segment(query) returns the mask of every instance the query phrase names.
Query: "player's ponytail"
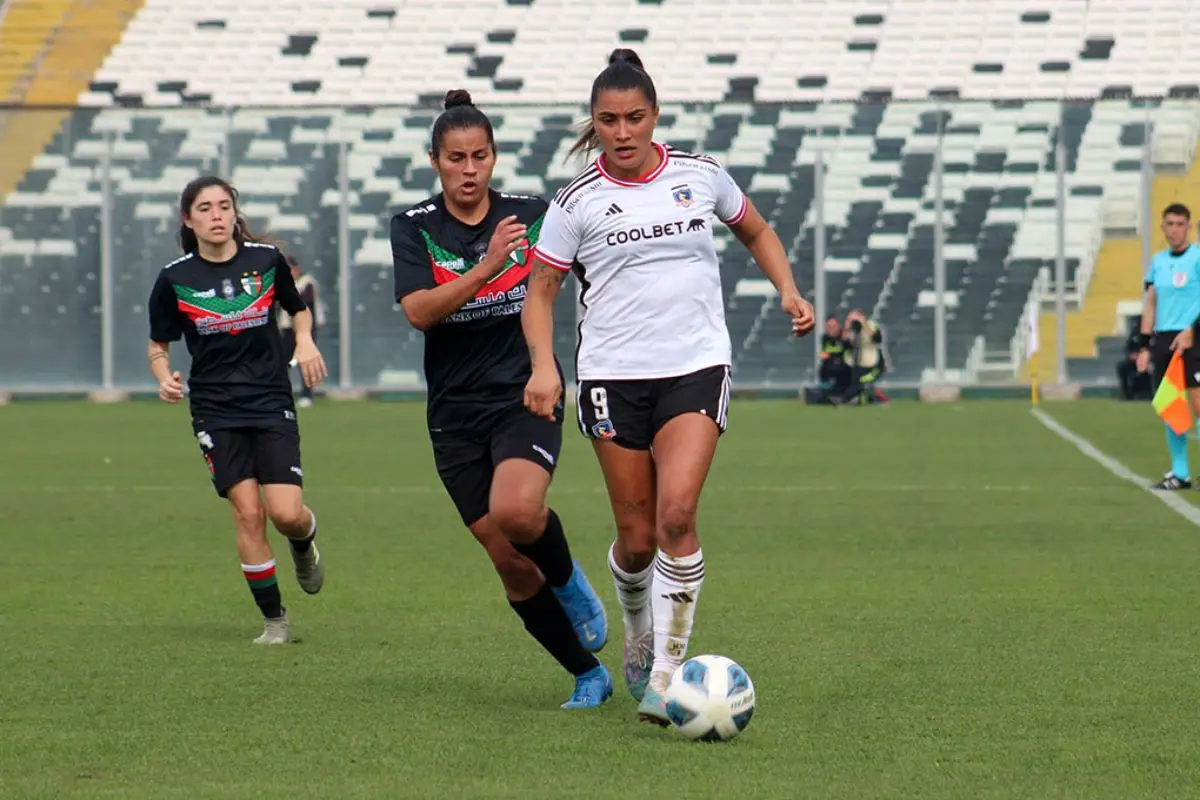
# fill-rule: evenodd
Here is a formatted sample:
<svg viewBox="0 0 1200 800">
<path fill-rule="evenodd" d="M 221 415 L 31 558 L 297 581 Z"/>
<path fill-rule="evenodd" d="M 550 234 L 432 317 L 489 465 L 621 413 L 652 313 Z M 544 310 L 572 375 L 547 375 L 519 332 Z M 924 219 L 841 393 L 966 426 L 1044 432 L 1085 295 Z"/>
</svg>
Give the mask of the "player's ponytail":
<svg viewBox="0 0 1200 800">
<path fill-rule="evenodd" d="M 489 118 L 473 104 L 471 96 L 468 91 L 460 89 L 447 91 L 444 100 L 444 110 L 434 123 L 431 135 L 431 153 L 435 158 L 440 150 L 446 135 L 449 131 L 476 128 L 481 128 L 486 132 L 489 145 L 495 155 L 496 151 L 493 128 Z"/>
<path fill-rule="evenodd" d="M 630 90 L 641 90 L 651 108 L 657 108 L 658 104 L 656 88 L 640 57 L 634 50 L 627 48 L 617 48 L 610 54 L 606 68 L 593 81 L 589 106 L 593 111 L 601 92 L 609 90 L 625 91 Z M 600 146 L 593 121 L 589 118 L 584 124 L 580 136 L 568 152 L 568 158 L 580 152 L 589 154 Z"/>
</svg>

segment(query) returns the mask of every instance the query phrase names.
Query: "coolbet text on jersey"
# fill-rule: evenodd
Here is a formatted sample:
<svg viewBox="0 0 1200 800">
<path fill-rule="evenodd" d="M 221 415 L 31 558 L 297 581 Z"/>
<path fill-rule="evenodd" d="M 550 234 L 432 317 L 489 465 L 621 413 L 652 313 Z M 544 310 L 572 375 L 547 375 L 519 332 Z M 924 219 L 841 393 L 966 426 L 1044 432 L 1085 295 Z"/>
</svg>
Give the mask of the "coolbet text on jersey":
<svg viewBox="0 0 1200 800">
<path fill-rule="evenodd" d="M 1168 249 L 1158 253 L 1152 258 L 1146 277 L 1146 285 L 1154 287 L 1156 296 L 1155 320 L 1154 331 L 1181 331 L 1190 327 L 1200 318 L 1200 248 L 1193 243 L 1180 253 L 1174 253 Z"/>
<path fill-rule="evenodd" d="M 712 228 L 713 215 L 728 225 L 740 221 L 748 208 L 745 195 L 725 169 L 713 158 L 688 153 L 656 143 L 661 159 L 659 167 L 638 181 L 621 180 L 608 173 L 600 157 L 557 194 L 548 209 L 535 252 L 548 264 L 562 270 L 574 270 L 580 284 L 577 371 L 579 380 L 648 379 L 677 376 L 731 362 L 731 345 L 725 322 L 718 258 Z"/>
</svg>

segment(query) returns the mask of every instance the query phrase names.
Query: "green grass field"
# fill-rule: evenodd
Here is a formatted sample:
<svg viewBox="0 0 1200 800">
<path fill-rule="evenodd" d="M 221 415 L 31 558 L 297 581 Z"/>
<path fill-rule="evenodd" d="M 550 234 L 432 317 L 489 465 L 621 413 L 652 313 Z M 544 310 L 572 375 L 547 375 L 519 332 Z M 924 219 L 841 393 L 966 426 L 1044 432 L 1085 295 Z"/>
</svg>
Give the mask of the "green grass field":
<svg viewBox="0 0 1200 800">
<path fill-rule="evenodd" d="M 329 580 L 317 598 L 300 593 L 281 545 L 281 583 L 299 643 L 281 649 L 250 646 L 261 625 L 239 570 L 228 511 L 212 492 L 183 409 L 147 403 L 102 407 L 62 403 L 17 404 L 0 410 L 0 797 L 241 798 L 453 797 L 1151 798 L 1193 797 L 1200 783 L 1200 740 L 1197 735 L 1200 531 L 1163 504 L 1112 475 L 1038 424 L 1023 403 L 898 404 L 886 409 L 812 409 L 792 402 L 736 402 L 699 514 L 708 570 L 690 653 L 719 652 L 743 662 L 756 684 L 759 710 L 747 732 L 729 745 L 699 745 L 635 721 L 635 705 L 619 681 L 614 700 L 597 712 L 561 712 L 571 683 L 523 632 L 482 552 L 462 527 L 435 477 L 420 404 L 326 405 L 302 412 L 307 496 L 319 515 Z M 571 427 L 551 498 L 615 625 L 603 661 L 618 671 L 621 654 L 619 615 L 604 559 L 612 528 L 600 477 L 587 443 Z M 1045 407 L 1055 418 L 1144 476 L 1165 471 L 1164 437 L 1148 406 L 1088 401 Z"/>
</svg>

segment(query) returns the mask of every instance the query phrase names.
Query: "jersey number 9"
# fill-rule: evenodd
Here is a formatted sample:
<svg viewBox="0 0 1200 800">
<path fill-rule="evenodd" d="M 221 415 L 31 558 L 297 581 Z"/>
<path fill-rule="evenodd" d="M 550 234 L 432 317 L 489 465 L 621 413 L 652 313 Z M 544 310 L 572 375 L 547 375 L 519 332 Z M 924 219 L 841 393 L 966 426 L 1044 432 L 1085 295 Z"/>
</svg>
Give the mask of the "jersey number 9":
<svg viewBox="0 0 1200 800">
<path fill-rule="evenodd" d="M 609 413 L 608 400 L 606 390 L 602 387 L 593 387 L 590 392 L 590 398 L 593 405 L 595 416 L 597 421 L 609 419 Z"/>
</svg>

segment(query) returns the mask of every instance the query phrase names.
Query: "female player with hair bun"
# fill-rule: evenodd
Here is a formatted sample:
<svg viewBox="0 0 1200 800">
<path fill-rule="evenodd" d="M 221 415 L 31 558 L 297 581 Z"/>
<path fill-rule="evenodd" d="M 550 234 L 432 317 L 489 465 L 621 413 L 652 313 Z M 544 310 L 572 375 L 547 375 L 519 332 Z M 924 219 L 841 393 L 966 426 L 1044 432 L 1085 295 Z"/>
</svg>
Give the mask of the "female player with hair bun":
<svg viewBox="0 0 1200 800">
<path fill-rule="evenodd" d="M 612 695 L 612 677 L 594 656 L 608 640 L 604 606 L 571 556 L 559 516 L 545 503 L 561 444 L 562 404 L 555 404 L 543 418 L 525 409 L 522 394 L 532 372 L 519 321 L 529 272 L 529 248 L 537 239 L 547 204 L 540 198 L 503 194 L 489 187 L 497 155 L 492 123 L 463 90 L 447 92 L 444 111 L 433 124 L 429 156 L 443 191 L 392 217 L 391 230 L 396 297 L 410 323 L 425 334 L 424 372 L 428 389 L 427 419 L 437 471 L 462 520 L 488 554 L 502 582 L 510 604 L 532 636 L 575 678 L 575 689 L 563 708 L 597 707 Z"/>
<path fill-rule="evenodd" d="M 549 419 L 562 400 L 562 381 L 552 357 L 552 303 L 567 273 L 573 270 L 579 280 L 578 421 L 584 435 L 591 440 L 605 479 L 618 533 L 608 558 L 625 622 L 624 676 L 643 720 L 669 725 L 663 697 L 671 675 L 685 659 L 698 595 L 706 569 L 696 530 L 696 507 L 721 434 L 726 428 L 730 389 L 731 345 L 725 322 L 718 258 L 711 227 L 714 216 L 731 228 L 778 291 L 795 336 L 808 335 L 814 324 L 812 307 L 800 294 L 780 240 L 720 163 L 708 156 L 688 153 L 653 141 L 659 110 L 656 88 L 635 51 L 618 48 L 592 85 L 589 122 L 572 152 L 603 151 L 550 204 L 535 250 L 530 286 L 522 318 L 533 367 L 524 397 L 529 410 Z"/>
<path fill-rule="evenodd" d="M 150 330 L 148 357 L 163 401 L 177 404 L 183 397 L 181 374 L 170 367 L 170 343 L 184 337 L 192 360 L 189 382 L 193 430 L 218 495 L 230 501 L 243 573 L 265 621 L 263 633 L 253 643 L 271 645 L 290 642 L 290 628 L 276 577 L 275 562 L 266 531 L 267 518 L 288 539 L 298 582 L 305 593 L 316 594 L 324 584 L 324 566 L 314 540 L 317 528 L 315 515 L 303 501 L 299 430 L 288 371 L 289 359 L 298 363 L 307 386 L 317 386 L 328 373 L 311 334 L 313 318 L 297 290 L 288 262 L 277 248 L 252 236 L 239 210 L 237 191 L 226 181 L 212 176 L 195 179 L 184 188 L 180 201 L 182 257 L 162 268 L 148 302 Z M 286 353 L 273 311 L 277 304 L 291 315 L 295 334 L 295 350 Z"/>
</svg>

